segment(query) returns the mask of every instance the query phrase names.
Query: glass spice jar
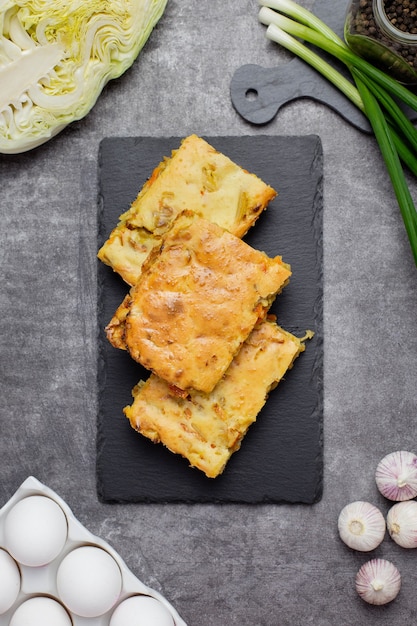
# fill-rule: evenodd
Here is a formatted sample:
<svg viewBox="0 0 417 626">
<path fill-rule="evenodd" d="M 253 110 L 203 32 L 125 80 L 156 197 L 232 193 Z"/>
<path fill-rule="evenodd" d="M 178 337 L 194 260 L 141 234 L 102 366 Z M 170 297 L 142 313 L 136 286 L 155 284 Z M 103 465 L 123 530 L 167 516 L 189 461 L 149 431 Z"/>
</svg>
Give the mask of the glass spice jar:
<svg viewBox="0 0 417 626">
<path fill-rule="evenodd" d="M 344 35 L 346 43 L 356 54 L 369 61 L 402 83 L 410 85 L 417 84 L 417 0 L 352 0 L 347 10 L 344 28 Z"/>
</svg>

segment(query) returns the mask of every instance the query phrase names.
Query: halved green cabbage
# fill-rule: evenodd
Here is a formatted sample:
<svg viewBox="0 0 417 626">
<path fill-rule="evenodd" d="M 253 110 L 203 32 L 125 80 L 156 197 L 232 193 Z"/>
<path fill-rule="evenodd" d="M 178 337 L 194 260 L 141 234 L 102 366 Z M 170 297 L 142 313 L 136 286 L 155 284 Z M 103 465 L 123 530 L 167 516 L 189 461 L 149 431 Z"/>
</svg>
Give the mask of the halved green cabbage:
<svg viewBox="0 0 417 626">
<path fill-rule="evenodd" d="M 91 110 L 106 83 L 110 80 L 118 77 L 132 65 L 165 9 L 168 0 L 0 0 L 0 153 L 20 153 L 31 149 L 47 141 L 71 122 L 82 118 Z"/>
</svg>

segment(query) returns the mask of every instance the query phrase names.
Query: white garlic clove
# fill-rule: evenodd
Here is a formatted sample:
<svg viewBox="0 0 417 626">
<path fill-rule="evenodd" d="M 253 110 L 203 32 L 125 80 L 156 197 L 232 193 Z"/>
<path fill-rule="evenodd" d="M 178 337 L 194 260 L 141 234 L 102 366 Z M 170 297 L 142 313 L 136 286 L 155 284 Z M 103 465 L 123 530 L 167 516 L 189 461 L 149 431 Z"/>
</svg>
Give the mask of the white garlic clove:
<svg viewBox="0 0 417 626">
<path fill-rule="evenodd" d="M 387 515 L 387 525 L 388 531 L 392 539 L 399 545 L 405 548 L 417 548 L 417 503 L 414 499 L 409 501 L 400 502 L 391 507 Z"/>
<path fill-rule="evenodd" d="M 386 455 L 378 464 L 375 474 L 375 478 L 377 486 L 381 494 L 388 499 L 394 501 L 401 501 L 410 500 L 417 495 L 417 455 L 407 451 L 400 450 Z"/>
<path fill-rule="evenodd" d="M 397 568 L 391 562 L 384 559 L 372 559 L 363 565 L 358 572 L 356 576 L 356 590 L 360 597 L 369 604 L 378 605 L 386 604 L 394 600 L 400 591 L 401 583 L 401 576 Z"/>
<path fill-rule="evenodd" d="M 345 506 L 339 514 L 338 523 L 339 535 L 343 542 L 351 548 L 359 551 L 366 552 L 373 550 L 383 541 L 386 529 L 386 525 L 384 517 L 379 509 L 375 506 L 367 502 L 361 501 L 355 501 Z"/>
</svg>

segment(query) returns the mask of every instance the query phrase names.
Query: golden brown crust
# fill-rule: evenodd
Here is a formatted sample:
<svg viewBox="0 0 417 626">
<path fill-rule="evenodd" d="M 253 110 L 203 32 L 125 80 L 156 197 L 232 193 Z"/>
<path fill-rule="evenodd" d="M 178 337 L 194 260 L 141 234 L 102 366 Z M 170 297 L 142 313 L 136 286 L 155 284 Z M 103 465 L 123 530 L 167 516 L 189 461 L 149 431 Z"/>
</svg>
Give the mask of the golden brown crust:
<svg viewBox="0 0 417 626">
<path fill-rule="evenodd" d="M 192 210 L 202 217 L 218 224 L 238 237 L 242 237 L 255 222 L 258 217 L 272 199 L 276 196 L 277 192 L 255 175 L 246 171 L 196 135 L 191 135 L 183 140 L 179 148 L 173 151 L 170 158 L 165 158 L 155 169 L 152 175 L 143 187 L 128 211 L 120 216 L 120 221 L 98 253 L 98 258 L 118 272 L 128 284 L 134 285 L 140 274 L 142 265 L 153 246 L 159 245 L 161 236 L 179 213 L 185 210 Z"/>
<path fill-rule="evenodd" d="M 106 327 L 106 336 L 113 347 L 124 350 L 128 350 L 125 341 L 125 327 L 126 319 L 129 313 L 132 299 L 129 292 L 117 309 L 114 315 L 109 323 Z"/>
<path fill-rule="evenodd" d="M 199 392 L 193 390 L 185 397 L 178 396 L 166 382 L 152 374 L 146 382 L 141 381 L 133 390 L 134 401 L 131 406 L 125 407 L 124 412 L 134 429 L 156 443 L 161 442 L 173 452 L 187 458 L 191 466 L 197 468 L 213 479 L 222 472 L 231 455 L 240 447 L 242 439 L 266 402 L 269 393 L 279 382 L 304 348 L 302 341 L 284 330 L 268 319 L 254 329 L 232 362 L 225 375 L 210 394 Z"/>
<path fill-rule="evenodd" d="M 220 227 L 189 212 L 179 215 L 163 239 L 161 247 L 153 250 L 144 265 L 141 276 L 107 327 L 107 335 L 112 344 L 128 350 L 132 358 L 171 384 L 184 390 L 191 388 L 206 392 L 213 389 L 256 324 L 264 318 L 275 297 L 287 283 L 291 274 L 290 268 L 280 257 L 270 258 Z"/>
</svg>

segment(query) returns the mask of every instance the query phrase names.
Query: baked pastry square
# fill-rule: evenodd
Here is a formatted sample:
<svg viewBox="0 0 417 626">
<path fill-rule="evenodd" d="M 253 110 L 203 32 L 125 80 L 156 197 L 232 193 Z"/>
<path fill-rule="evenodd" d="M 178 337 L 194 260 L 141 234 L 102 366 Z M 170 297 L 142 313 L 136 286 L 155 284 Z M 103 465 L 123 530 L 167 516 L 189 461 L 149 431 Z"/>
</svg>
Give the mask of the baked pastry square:
<svg viewBox="0 0 417 626">
<path fill-rule="evenodd" d="M 240 238 L 245 234 L 268 204 L 278 193 L 255 175 L 246 171 L 197 135 L 191 135 L 183 140 L 179 148 L 175 150 L 157 166 L 149 179 L 144 185 L 129 210 L 120 216 L 119 222 L 98 252 L 98 258 L 118 272 L 128 284 L 134 285 L 140 274 L 142 265 L 153 246 L 159 245 L 161 237 L 178 214 L 185 210 L 192 210 L 202 217 L 214 222 Z"/>
<path fill-rule="evenodd" d="M 114 347 L 128 350 L 132 358 L 171 384 L 183 390 L 194 389 L 208 393 L 215 387 L 255 325 L 264 318 L 276 296 L 287 283 L 291 274 L 290 267 L 278 256 L 271 258 L 214 223 L 201 218 L 191 212 L 184 212 L 178 216 L 158 247 L 153 250 L 144 264 L 141 276 L 125 298 L 106 328 L 107 337 Z"/>
<path fill-rule="evenodd" d="M 273 320 L 266 320 L 253 330 L 221 380 L 209 395 L 192 390 L 186 397 L 175 395 L 169 384 L 153 374 L 145 381 L 140 381 L 132 393 L 134 400 L 132 405 L 124 408 L 124 412 L 132 427 L 144 436 L 156 443 L 160 442 L 173 452 L 186 458 L 192 466 L 202 471 L 211 479 L 221 474 L 232 454 L 240 448 L 242 440 L 251 424 L 255 422 L 271 390 L 278 385 L 296 358 L 304 349 L 303 341 L 282 329 Z"/>
</svg>

